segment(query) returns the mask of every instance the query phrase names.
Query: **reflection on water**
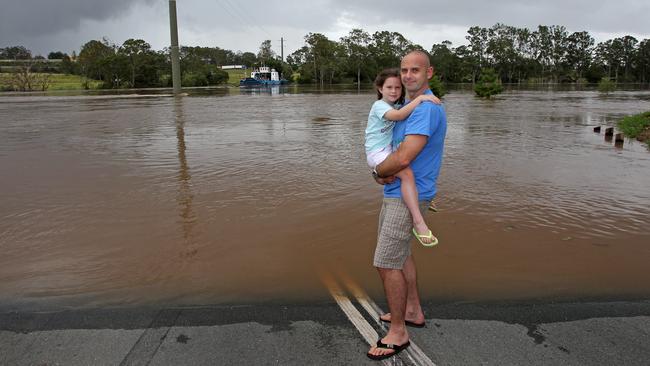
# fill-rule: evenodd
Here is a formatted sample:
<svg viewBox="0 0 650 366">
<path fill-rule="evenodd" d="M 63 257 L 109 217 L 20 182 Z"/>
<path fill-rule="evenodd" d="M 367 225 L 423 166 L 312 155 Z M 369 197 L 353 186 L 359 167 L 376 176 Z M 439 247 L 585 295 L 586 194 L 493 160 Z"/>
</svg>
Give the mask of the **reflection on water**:
<svg viewBox="0 0 650 366">
<path fill-rule="evenodd" d="M 188 166 L 186 155 L 185 134 L 184 130 L 185 126 L 183 111 L 182 99 L 176 98 L 174 101 L 174 107 L 176 126 L 176 133 L 178 141 L 178 150 L 179 170 L 178 179 L 179 183 L 178 196 L 178 200 L 181 222 L 183 229 L 184 248 L 183 255 L 188 257 L 196 254 L 196 249 L 194 249 L 192 233 L 192 228 L 196 221 L 196 216 L 192 209 L 192 202 L 193 198 L 191 190 L 191 177 Z"/>
<path fill-rule="evenodd" d="M 363 135 L 368 109 L 374 97 L 371 91 L 290 87 L 195 90 L 183 99 L 164 95 L 0 96 L 0 249 L 0 307 L 32 306 L 36 307 L 147 304 L 201 304 L 267 301 L 320 301 L 328 297 L 319 279 L 319 271 L 344 271 L 377 297 L 382 292 L 371 262 L 381 190 L 369 177 L 363 151 Z M 650 215 L 650 153 L 643 144 L 628 140 L 619 148 L 592 130 L 595 125 L 613 126 L 619 117 L 649 109 L 650 93 L 644 91 L 619 92 L 605 96 L 589 91 L 510 91 L 491 101 L 475 99 L 469 92 L 458 91 L 445 97 L 449 126 L 437 205 L 441 211 L 426 217 L 442 243 L 433 250 L 415 247 L 423 297 L 440 300 L 646 296 L 650 294 L 646 266 L 650 256 L 648 224 Z"/>
</svg>

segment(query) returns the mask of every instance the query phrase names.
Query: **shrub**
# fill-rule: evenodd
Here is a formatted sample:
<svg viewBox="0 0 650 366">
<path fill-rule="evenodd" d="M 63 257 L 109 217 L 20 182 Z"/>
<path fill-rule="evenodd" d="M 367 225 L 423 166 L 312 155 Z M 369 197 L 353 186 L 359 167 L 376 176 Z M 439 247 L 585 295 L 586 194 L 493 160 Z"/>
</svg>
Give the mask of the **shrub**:
<svg viewBox="0 0 650 366">
<path fill-rule="evenodd" d="M 608 77 L 602 77 L 598 84 L 598 90 L 603 93 L 608 93 L 613 91 L 616 90 L 616 83 L 613 81 Z"/>
<path fill-rule="evenodd" d="M 642 141 L 650 141 L 650 111 L 638 114 L 625 117 L 618 122 L 618 128 L 628 137 L 632 138 L 636 138 Z"/>
<path fill-rule="evenodd" d="M 442 98 L 446 93 L 446 89 L 443 82 L 441 81 L 437 75 L 435 75 L 430 79 L 429 84 L 429 86 L 432 91 L 437 98 Z"/>
<path fill-rule="evenodd" d="M 474 90 L 477 96 L 484 98 L 489 98 L 493 95 L 501 93 L 503 89 L 500 81 L 497 74 L 493 69 L 489 68 L 482 70 L 481 75 L 477 84 L 475 85 Z"/>
</svg>

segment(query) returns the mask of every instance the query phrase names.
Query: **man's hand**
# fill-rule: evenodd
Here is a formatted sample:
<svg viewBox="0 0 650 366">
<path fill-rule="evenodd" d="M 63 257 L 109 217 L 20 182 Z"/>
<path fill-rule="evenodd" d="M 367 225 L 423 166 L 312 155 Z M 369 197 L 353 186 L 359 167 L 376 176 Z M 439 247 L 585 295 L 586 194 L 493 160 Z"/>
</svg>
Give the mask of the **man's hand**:
<svg viewBox="0 0 650 366">
<path fill-rule="evenodd" d="M 374 177 L 375 181 L 379 184 L 383 185 L 392 183 L 396 180 L 395 176 L 390 176 L 384 178 Z"/>
<path fill-rule="evenodd" d="M 403 169 L 409 166 L 412 160 L 414 160 L 424 147 L 426 145 L 428 137 L 424 135 L 406 135 L 405 139 L 399 146 L 397 150 L 392 153 L 380 164 L 375 167 L 375 170 L 382 175 L 392 175 L 396 174 Z"/>
</svg>

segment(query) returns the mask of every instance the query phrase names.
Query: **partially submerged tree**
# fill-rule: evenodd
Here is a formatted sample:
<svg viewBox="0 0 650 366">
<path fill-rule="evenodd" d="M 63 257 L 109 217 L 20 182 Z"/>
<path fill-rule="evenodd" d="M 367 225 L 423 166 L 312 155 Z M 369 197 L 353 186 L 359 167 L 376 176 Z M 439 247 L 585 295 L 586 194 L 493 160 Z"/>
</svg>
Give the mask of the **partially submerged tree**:
<svg viewBox="0 0 650 366">
<path fill-rule="evenodd" d="M 608 77 L 603 77 L 598 84 L 598 90 L 602 93 L 607 93 L 612 92 L 616 90 L 616 83 L 613 81 Z"/>
<path fill-rule="evenodd" d="M 479 97 L 485 98 L 489 98 L 493 95 L 501 93 L 503 89 L 500 81 L 494 69 L 488 68 L 483 70 L 479 79 L 477 83 L 474 88 L 475 93 Z"/>
<path fill-rule="evenodd" d="M 429 81 L 429 87 L 436 97 L 441 98 L 446 94 L 446 89 L 443 82 L 442 82 L 438 76 L 434 74 L 432 78 Z"/>
</svg>

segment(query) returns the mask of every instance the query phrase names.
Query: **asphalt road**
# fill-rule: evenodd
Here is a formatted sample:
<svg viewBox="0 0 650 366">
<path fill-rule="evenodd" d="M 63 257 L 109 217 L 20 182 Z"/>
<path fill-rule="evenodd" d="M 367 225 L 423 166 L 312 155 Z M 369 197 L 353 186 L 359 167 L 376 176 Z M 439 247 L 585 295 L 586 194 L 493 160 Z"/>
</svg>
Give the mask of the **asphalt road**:
<svg viewBox="0 0 650 366">
<path fill-rule="evenodd" d="M 378 365 L 383 363 L 366 359 L 368 344 L 337 303 L 318 304 L 277 304 L 180 308 L 134 308 L 74 310 L 50 312 L 6 312 L 0 314 L 0 365 Z M 434 365 L 650 365 L 650 300 L 638 301 L 554 303 L 540 304 L 424 304 L 428 327 L 410 330 L 412 340 Z M 382 364 L 416 364 L 420 362 L 404 352 Z M 357 302 L 352 303 L 379 335 L 385 332 Z"/>
</svg>

